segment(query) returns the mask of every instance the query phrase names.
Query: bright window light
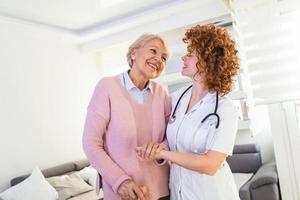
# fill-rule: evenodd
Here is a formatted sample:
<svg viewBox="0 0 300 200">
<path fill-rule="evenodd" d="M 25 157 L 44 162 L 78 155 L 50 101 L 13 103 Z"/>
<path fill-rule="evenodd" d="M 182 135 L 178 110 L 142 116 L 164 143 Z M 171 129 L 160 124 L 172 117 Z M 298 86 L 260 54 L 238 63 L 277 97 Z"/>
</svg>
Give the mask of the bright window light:
<svg viewBox="0 0 300 200">
<path fill-rule="evenodd" d="M 114 5 L 118 4 L 126 0 L 101 0 L 101 7 L 105 8 L 110 7 Z"/>
</svg>

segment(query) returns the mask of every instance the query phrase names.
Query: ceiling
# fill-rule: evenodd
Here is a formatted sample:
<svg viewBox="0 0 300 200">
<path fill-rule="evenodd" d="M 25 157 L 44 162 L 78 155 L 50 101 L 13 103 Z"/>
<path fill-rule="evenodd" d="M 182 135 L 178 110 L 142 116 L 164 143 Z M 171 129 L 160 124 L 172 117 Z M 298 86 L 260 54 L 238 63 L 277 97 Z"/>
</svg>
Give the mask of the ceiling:
<svg viewBox="0 0 300 200">
<path fill-rule="evenodd" d="M 100 45 L 111 45 L 111 43 L 105 44 L 108 41 L 122 42 L 122 40 L 134 37 L 142 32 L 150 32 L 159 33 L 164 32 L 192 24 L 204 21 L 217 19 L 229 13 L 224 3 L 224 0 L 132 0 L 28 0 L 24 1 L 16 0 L 0 0 L 0 22 L 3 21 L 30 26 L 31 27 L 62 34 L 73 39 L 78 43 L 82 45 L 84 49 L 92 50 L 96 48 Z"/>
<path fill-rule="evenodd" d="M 172 2 L 172 0 L 153 0 L 149 1 L 141 0 L 105 0 L 107 1 L 99 0 L 28 0 L 24 1 L 16 0 L 0 0 L 0 14 L 21 19 L 49 25 L 74 30 L 79 30 L 110 22 L 115 19 L 128 16 L 132 14 L 152 8 L 155 6 Z"/>
</svg>

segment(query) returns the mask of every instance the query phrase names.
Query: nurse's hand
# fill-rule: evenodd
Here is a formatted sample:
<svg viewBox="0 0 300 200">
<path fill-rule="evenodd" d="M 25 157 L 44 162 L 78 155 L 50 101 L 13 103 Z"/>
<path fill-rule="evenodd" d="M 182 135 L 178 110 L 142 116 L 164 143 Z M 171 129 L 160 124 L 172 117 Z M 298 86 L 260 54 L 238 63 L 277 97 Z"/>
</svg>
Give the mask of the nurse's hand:
<svg viewBox="0 0 300 200">
<path fill-rule="evenodd" d="M 165 160 L 164 155 L 163 157 L 162 153 L 168 151 L 163 148 L 162 150 L 155 154 L 155 159 L 159 161 L 161 161 Z"/>
<path fill-rule="evenodd" d="M 143 191 L 144 189 L 137 186 L 133 180 L 124 180 L 126 181 L 122 182 L 117 191 L 120 196 L 121 199 L 124 200 L 138 200 L 136 199 L 142 200 L 146 200 L 144 191 Z"/>
<path fill-rule="evenodd" d="M 163 146 L 156 142 L 147 142 L 149 143 L 145 143 L 142 147 L 137 147 L 136 150 L 137 154 L 139 157 L 141 159 L 145 161 L 152 161 L 160 158 L 157 157 L 158 155 L 164 148 Z"/>
</svg>

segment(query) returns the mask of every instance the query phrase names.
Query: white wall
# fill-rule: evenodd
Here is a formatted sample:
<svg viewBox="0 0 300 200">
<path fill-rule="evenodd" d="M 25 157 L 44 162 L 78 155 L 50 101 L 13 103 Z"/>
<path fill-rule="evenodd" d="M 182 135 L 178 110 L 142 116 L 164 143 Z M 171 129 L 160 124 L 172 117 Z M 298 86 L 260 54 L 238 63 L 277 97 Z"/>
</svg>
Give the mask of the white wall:
<svg viewBox="0 0 300 200">
<path fill-rule="evenodd" d="M 236 144 L 244 144 L 253 143 L 258 144 L 261 148 L 262 162 L 264 163 L 270 161 L 274 161 L 275 159 L 274 152 L 273 141 L 271 131 L 266 129 L 262 132 L 254 136 L 253 137 L 249 131 L 239 131 L 239 132 L 236 138 Z"/>
<path fill-rule="evenodd" d="M 251 117 L 250 118 L 252 125 L 252 130 L 251 131 L 247 130 L 239 130 L 236 139 L 236 144 L 241 144 L 254 143 L 259 145 L 261 149 L 262 161 L 264 163 L 270 161 L 275 161 L 274 148 L 272 134 L 271 130 L 269 117 L 268 110 L 267 106 L 263 105 L 259 105 L 261 106 L 256 106 L 251 109 L 253 109 L 253 113 Z"/>
<path fill-rule="evenodd" d="M 90 57 L 80 54 L 76 46 L 67 43 L 63 37 L 24 26 L 2 22 L 0 21 L 0 139 L 0 192 L 8 187 L 11 178 L 31 172 L 34 166 L 44 168 L 69 161 L 84 158 L 84 154 L 81 147 L 81 140 L 86 107 L 99 76 L 99 71 Z"/>
</svg>

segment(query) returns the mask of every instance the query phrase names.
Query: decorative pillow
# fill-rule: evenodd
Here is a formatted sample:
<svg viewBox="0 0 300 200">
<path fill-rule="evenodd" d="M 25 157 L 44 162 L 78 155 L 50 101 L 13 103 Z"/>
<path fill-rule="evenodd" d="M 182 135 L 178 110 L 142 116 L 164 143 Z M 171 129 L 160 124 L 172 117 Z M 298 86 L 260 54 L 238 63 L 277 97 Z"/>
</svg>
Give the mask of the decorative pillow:
<svg viewBox="0 0 300 200">
<path fill-rule="evenodd" d="M 20 183 L 8 189 L 2 193 L 0 195 L 0 199 L 7 200 L 57 200 L 58 198 L 58 194 L 55 190 L 45 179 L 43 175 L 38 167 L 36 167 L 33 171 L 29 177 Z"/>
<path fill-rule="evenodd" d="M 59 200 L 64 200 L 86 192 L 93 190 L 94 188 L 86 183 L 80 176 L 80 175 L 76 173 L 72 173 L 74 174 L 58 176 L 47 178 L 47 181 L 55 188 L 58 193 Z"/>
<path fill-rule="evenodd" d="M 91 166 L 87 167 L 86 167 L 79 171 L 78 173 L 81 177 L 84 180 L 95 188 L 96 186 L 97 173 L 96 169 L 95 169 Z"/>
</svg>

